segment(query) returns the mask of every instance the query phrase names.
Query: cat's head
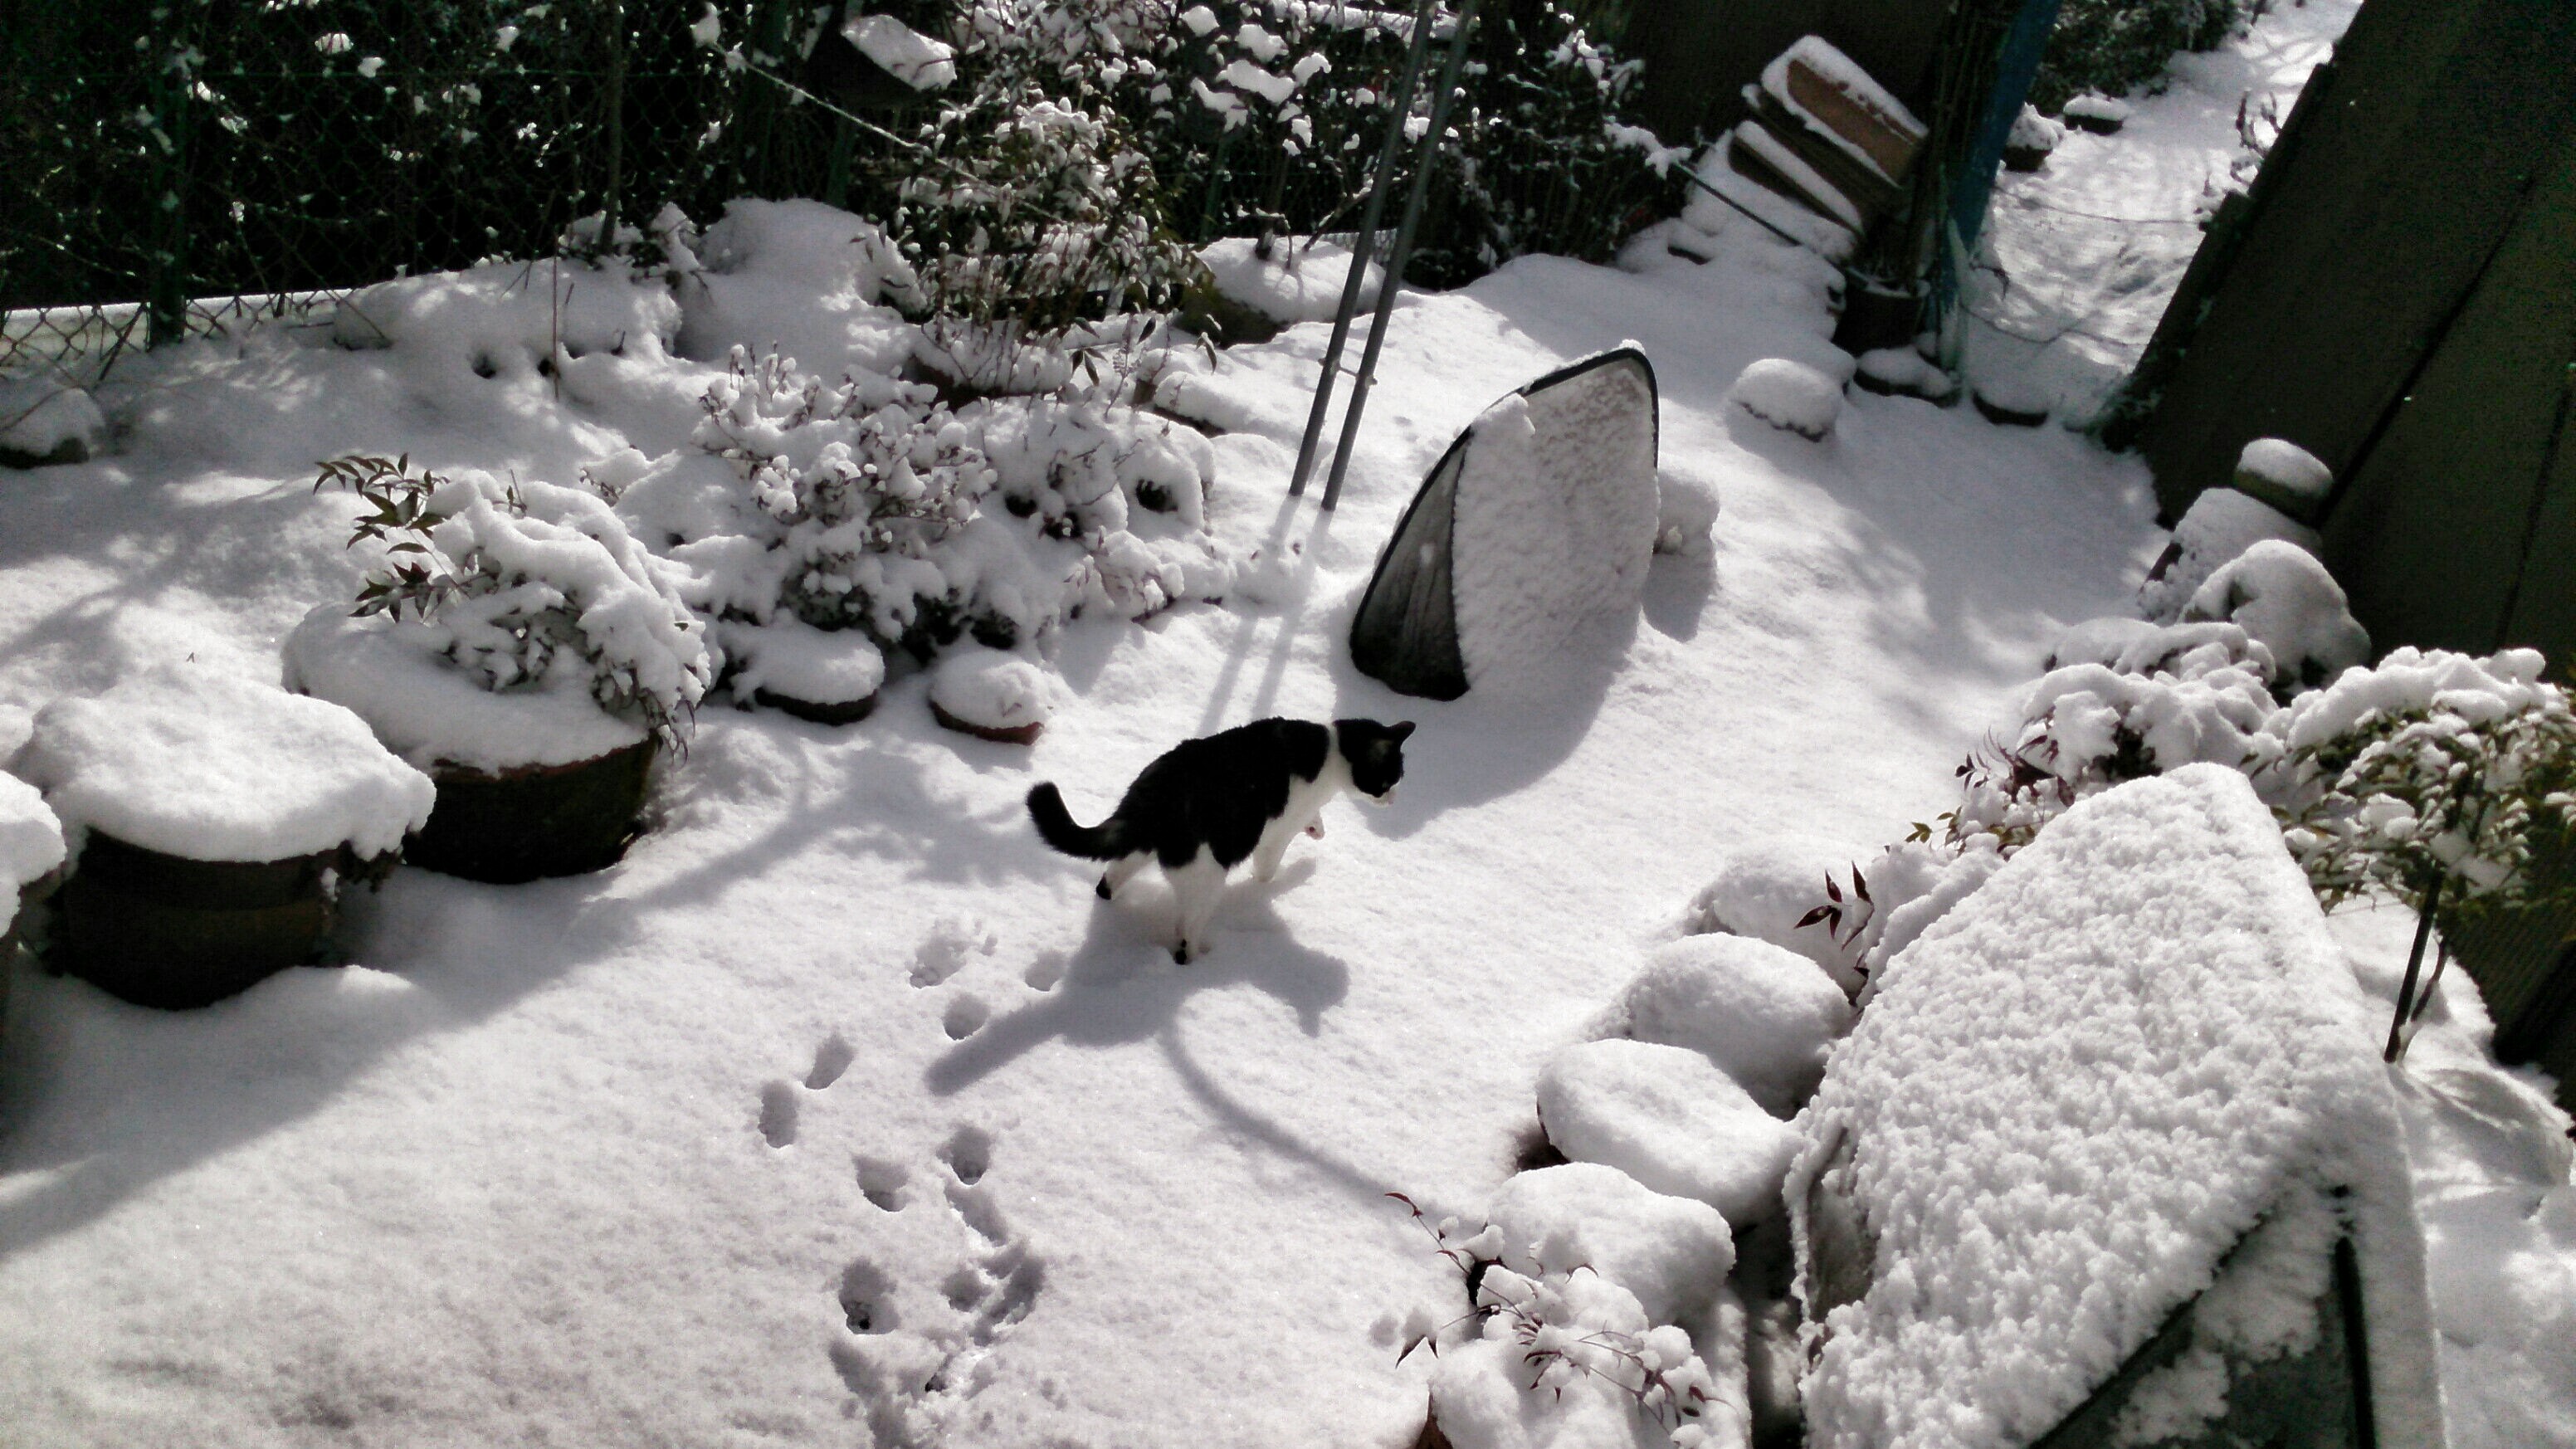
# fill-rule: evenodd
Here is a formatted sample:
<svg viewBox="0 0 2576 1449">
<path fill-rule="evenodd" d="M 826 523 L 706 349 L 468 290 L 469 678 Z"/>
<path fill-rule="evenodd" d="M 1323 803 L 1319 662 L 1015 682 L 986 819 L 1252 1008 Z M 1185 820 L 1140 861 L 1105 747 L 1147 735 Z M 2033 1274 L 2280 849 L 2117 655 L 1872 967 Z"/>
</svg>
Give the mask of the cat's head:
<svg viewBox="0 0 2576 1449">
<path fill-rule="evenodd" d="M 1400 721 L 1391 725 L 1368 719 L 1344 719 L 1335 721 L 1337 745 L 1348 761 L 1355 789 L 1374 804 L 1385 805 L 1404 773 L 1403 742 L 1416 728 L 1412 721 Z"/>
</svg>

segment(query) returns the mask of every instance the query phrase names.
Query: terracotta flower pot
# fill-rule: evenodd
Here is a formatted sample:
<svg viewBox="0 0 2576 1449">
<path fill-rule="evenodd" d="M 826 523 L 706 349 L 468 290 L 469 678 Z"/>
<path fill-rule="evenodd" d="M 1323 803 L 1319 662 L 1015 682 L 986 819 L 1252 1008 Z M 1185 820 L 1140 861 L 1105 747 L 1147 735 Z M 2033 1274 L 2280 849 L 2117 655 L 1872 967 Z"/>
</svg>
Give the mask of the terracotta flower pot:
<svg viewBox="0 0 2576 1449">
<path fill-rule="evenodd" d="M 648 739 L 584 760 L 562 765 L 518 767 L 495 773 L 443 763 L 431 770 L 438 796 L 427 825 L 405 848 L 405 862 L 462 878 L 493 883 L 512 883 L 591 872 L 616 863 L 636 834 L 656 741 Z"/>
<path fill-rule="evenodd" d="M 344 849 L 266 862 L 201 862 L 139 847 L 94 829 L 58 896 L 58 927 L 49 962 L 135 1004 L 168 1009 L 194 1008 L 236 994 L 281 969 L 314 961 L 322 951 L 336 918 L 335 874 L 347 875 L 355 864 Z"/>
<path fill-rule="evenodd" d="M 761 706 L 773 708 L 797 718 L 824 725 L 847 725 L 863 720 L 873 713 L 880 695 L 873 692 L 855 701 L 818 703 L 760 687 L 754 693 L 754 701 Z"/>
<path fill-rule="evenodd" d="M 990 727 L 970 723 L 932 701 L 930 707 L 937 723 L 948 729 L 997 742 L 1024 745 L 1033 744 L 1043 732 L 1044 721 L 1036 721 L 1015 727 Z"/>
</svg>

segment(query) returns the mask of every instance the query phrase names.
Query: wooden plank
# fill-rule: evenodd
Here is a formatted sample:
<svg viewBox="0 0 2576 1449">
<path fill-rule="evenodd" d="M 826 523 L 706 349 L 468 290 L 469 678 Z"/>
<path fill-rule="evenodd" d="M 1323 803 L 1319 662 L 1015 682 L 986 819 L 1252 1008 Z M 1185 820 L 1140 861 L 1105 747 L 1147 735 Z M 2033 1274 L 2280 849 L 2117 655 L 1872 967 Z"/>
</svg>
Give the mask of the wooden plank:
<svg viewBox="0 0 2576 1449">
<path fill-rule="evenodd" d="M 1830 129 L 1869 154 L 1883 176 L 1891 182 L 1906 175 L 1922 139 L 1922 134 L 1843 90 L 1798 58 L 1792 58 L 1786 69 L 1789 99 Z"/>
<path fill-rule="evenodd" d="M 2305 446 L 2342 474 L 2351 467 L 2498 245 L 2545 161 L 2554 156 L 2576 113 L 2576 7 L 2554 0 L 2367 0 L 2338 50 L 2334 101 L 2312 118 L 2289 173 L 2277 178 L 2141 438 L 2166 511 L 2177 514 L 2201 488 L 2225 482 L 2244 442 L 2279 435 Z"/>
</svg>

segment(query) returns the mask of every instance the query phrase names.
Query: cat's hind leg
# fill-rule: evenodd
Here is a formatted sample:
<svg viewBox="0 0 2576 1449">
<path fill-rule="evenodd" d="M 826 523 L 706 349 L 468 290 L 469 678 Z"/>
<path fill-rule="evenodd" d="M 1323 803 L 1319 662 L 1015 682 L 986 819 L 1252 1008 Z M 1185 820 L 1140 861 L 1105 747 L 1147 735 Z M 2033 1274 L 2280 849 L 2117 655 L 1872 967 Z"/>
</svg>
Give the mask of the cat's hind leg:
<svg viewBox="0 0 2576 1449">
<path fill-rule="evenodd" d="M 1203 847 L 1196 857 L 1180 867 L 1165 865 L 1165 875 L 1174 888 L 1178 917 L 1178 937 L 1173 950 L 1176 962 L 1184 964 L 1207 953 L 1207 930 L 1221 901 L 1229 868 L 1215 860 L 1213 852 Z"/>
<path fill-rule="evenodd" d="M 1108 900 L 1154 858 L 1150 852 L 1137 852 L 1114 861 L 1104 872 L 1094 890 L 1100 899 Z"/>
</svg>

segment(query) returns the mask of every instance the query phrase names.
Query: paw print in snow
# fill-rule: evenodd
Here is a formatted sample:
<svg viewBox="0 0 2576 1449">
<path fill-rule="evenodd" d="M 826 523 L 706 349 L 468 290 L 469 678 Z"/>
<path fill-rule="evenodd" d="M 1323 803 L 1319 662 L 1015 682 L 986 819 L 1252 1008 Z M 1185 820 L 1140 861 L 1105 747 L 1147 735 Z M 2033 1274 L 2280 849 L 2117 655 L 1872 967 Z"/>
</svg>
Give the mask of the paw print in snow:
<svg viewBox="0 0 2576 1449">
<path fill-rule="evenodd" d="M 951 916 L 940 918 L 917 948 L 909 981 L 919 989 L 939 985 L 965 966 L 976 955 L 991 956 L 998 947 L 998 936 L 971 918 Z"/>
</svg>

